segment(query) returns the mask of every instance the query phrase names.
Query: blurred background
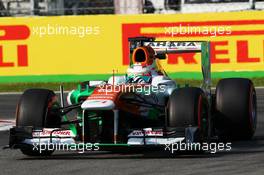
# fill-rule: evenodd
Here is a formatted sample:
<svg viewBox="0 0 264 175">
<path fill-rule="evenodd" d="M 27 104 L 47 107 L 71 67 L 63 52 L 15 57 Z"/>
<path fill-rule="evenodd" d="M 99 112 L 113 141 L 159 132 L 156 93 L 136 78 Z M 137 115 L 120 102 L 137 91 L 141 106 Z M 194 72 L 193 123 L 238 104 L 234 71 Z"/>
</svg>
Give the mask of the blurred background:
<svg viewBox="0 0 264 175">
<path fill-rule="evenodd" d="M 161 14 L 184 13 L 217 12 L 233 11 L 254 10 L 264 10 L 264 0 L 0 0 L 0 16 L 46 16 L 69 15 L 83 15 L 106 14 L 146 14 L 150 13 Z"/>
</svg>

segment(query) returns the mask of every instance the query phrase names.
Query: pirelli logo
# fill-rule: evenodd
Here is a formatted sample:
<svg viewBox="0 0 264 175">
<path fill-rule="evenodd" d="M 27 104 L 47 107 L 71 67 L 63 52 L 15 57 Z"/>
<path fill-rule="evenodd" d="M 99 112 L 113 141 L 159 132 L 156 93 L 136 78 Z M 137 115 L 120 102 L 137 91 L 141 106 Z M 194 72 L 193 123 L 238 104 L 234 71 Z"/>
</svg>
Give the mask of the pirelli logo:
<svg viewBox="0 0 264 175">
<path fill-rule="evenodd" d="M 30 34 L 30 29 L 25 25 L 0 25 L 0 67 L 27 67 L 28 65 L 28 47 L 26 43 L 26 41 L 25 44 L 16 44 L 16 41 L 25 41 L 27 40 Z M 16 60 L 18 60 L 15 62 L 10 61 L 9 62 L 10 58 L 4 56 L 5 54 L 5 44 L 9 42 L 10 43 L 15 43 L 11 45 L 14 46 L 13 52 L 15 52 L 17 56 Z"/>
<path fill-rule="evenodd" d="M 223 65 L 235 62 L 237 65 L 247 63 L 258 63 L 256 64 L 264 63 L 264 19 L 262 20 L 248 20 L 212 21 L 194 22 L 196 21 L 188 22 L 174 22 L 152 23 L 140 23 L 122 24 L 122 31 L 123 55 L 122 65 L 127 65 L 129 61 L 128 39 L 130 37 L 142 36 L 151 37 L 156 37 L 157 41 L 162 40 L 167 40 L 180 41 L 184 40 L 191 41 L 202 40 L 207 41 L 211 41 L 211 63 L 214 64 L 224 64 Z M 197 58 L 195 58 L 195 53 L 178 53 L 176 54 L 169 54 L 167 64 L 177 65 L 180 61 L 185 63 L 183 64 L 198 64 Z M 180 27 L 182 31 L 180 33 Z M 160 46 L 163 43 L 159 43 Z"/>
</svg>

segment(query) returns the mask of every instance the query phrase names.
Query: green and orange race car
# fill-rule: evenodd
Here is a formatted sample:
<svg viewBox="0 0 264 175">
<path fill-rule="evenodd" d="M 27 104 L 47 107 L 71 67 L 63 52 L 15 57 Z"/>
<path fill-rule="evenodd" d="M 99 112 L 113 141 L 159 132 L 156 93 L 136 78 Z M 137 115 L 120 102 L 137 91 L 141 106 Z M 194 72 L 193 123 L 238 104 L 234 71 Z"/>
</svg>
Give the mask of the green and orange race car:
<svg viewBox="0 0 264 175">
<path fill-rule="evenodd" d="M 216 139 L 220 140 L 249 139 L 253 136 L 256 129 L 257 114 L 256 109 L 256 95 L 254 86 L 251 80 L 243 78 L 230 78 L 219 80 L 214 94 L 211 89 L 210 42 L 202 41 L 155 41 L 155 38 L 141 37 L 129 38 L 130 55 L 130 64 L 126 74 L 122 76 L 114 75 L 105 81 L 89 81 L 79 84 L 77 89 L 70 91 L 67 96 L 67 105 L 64 105 L 63 88 L 61 86 L 60 102 L 53 91 L 45 89 L 29 89 L 24 92 L 17 105 L 16 120 L 16 126 L 10 129 L 10 135 L 9 148 L 19 148 L 25 155 L 36 156 L 49 155 L 55 151 L 66 148 L 70 150 L 81 148 L 87 150 L 110 150 L 116 148 L 160 147 L 165 148 L 171 145 L 179 143 L 198 144 L 209 143 Z M 200 52 L 203 80 L 200 87 L 181 86 L 167 75 L 159 62 L 160 59 L 166 59 L 166 54 L 189 53 L 192 52 Z M 75 112 L 74 117 L 69 117 L 70 112 Z"/>
</svg>

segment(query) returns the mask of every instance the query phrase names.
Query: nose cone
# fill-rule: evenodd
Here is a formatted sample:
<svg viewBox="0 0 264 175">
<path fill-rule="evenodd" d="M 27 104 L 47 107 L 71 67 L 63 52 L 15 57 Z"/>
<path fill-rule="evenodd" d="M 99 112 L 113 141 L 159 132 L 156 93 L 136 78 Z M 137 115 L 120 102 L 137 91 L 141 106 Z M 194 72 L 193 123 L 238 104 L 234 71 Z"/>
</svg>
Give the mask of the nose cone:
<svg viewBox="0 0 264 175">
<path fill-rule="evenodd" d="M 110 110 L 114 109 L 115 105 L 113 101 L 111 100 L 87 100 L 83 102 L 81 106 L 82 109 L 89 110 Z"/>
</svg>

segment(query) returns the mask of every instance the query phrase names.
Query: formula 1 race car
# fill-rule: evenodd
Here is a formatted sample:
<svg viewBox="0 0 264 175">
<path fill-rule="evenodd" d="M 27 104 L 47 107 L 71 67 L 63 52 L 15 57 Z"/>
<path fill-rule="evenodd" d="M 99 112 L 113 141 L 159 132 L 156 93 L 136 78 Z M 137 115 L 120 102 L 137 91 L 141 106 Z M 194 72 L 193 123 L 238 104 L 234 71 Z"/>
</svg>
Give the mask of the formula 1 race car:
<svg viewBox="0 0 264 175">
<path fill-rule="evenodd" d="M 70 91 L 67 96 L 67 106 L 64 105 L 63 89 L 61 85 L 59 104 L 57 97 L 53 91 L 45 89 L 29 89 L 24 92 L 18 103 L 16 113 L 16 126 L 10 129 L 10 135 L 9 148 L 19 148 L 24 154 L 34 156 L 50 155 L 55 150 L 59 150 L 66 145 L 72 148 L 78 146 L 89 148 L 93 150 L 109 149 L 117 147 L 127 147 L 132 148 L 153 146 L 158 147 L 179 142 L 192 143 L 202 143 L 217 139 L 220 140 L 251 139 L 256 129 L 257 116 L 256 109 L 256 94 L 254 86 L 251 80 L 243 78 L 230 78 L 219 80 L 214 94 L 212 93 L 211 84 L 210 42 L 202 41 L 155 41 L 156 38 L 142 37 L 129 38 L 130 55 L 130 63 L 126 76 L 114 75 L 107 81 L 89 81 L 79 84 L 77 89 Z M 192 52 L 200 52 L 203 80 L 200 87 L 181 86 L 171 79 L 162 68 L 159 60 L 166 59 L 167 54 L 189 53 Z M 45 146 L 45 144 L 52 145 L 51 149 Z M 68 116 L 74 111 L 74 117 Z"/>
</svg>

